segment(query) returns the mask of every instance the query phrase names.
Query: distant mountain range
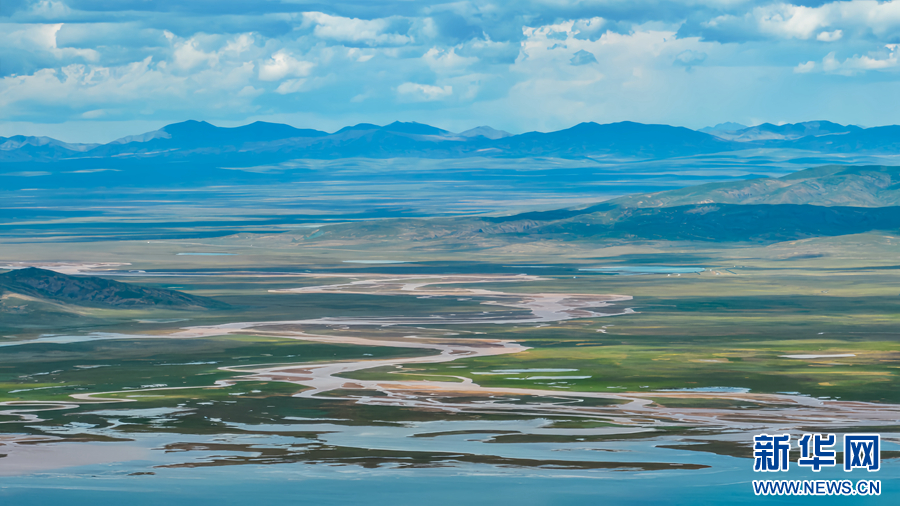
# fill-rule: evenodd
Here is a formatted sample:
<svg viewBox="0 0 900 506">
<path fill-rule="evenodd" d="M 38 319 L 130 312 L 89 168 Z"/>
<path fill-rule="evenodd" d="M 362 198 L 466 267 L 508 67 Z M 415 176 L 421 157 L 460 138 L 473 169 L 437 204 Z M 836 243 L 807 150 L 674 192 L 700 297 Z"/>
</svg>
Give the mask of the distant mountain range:
<svg viewBox="0 0 900 506">
<path fill-rule="evenodd" d="M 64 160 L 99 160 L 158 159 L 182 161 L 202 159 L 214 164 L 277 163 L 294 159 L 388 158 L 401 157 L 442 158 L 481 157 L 522 158 L 526 157 L 658 159 L 757 149 L 781 149 L 804 150 L 820 153 L 866 153 L 891 155 L 900 153 L 900 126 L 864 128 L 820 121 L 783 125 L 764 124 L 747 128 L 732 123 L 698 131 L 680 127 L 625 122 L 606 124 L 582 123 L 568 129 L 552 132 L 532 132 L 514 135 L 484 125 L 458 134 L 420 123 L 395 122 L 385 126 L 362 124 L 343 128 L 334 133 L 263 122 L 232 128 L 217 127 L 202 121 L 187 121 L 169 125 L 157 131 L 125 137 L 103 145 L 66 143 L 45 137 L 0 137 L 0 162 L 50 162 Z"/>
<path fill-rule="evenodd" d="M 812 121 L 794 124 L 774 125 L 767 122 L 750 128 L 736 123 L 728 123 L 702 129 L 700 131 L 711 134 L 723 139 L 743 142 L 783 140 L 795 140 L 807 137 L 817 137 L 833 135 L 854 134 L 866 130 L 860 127 L 851 125 L 846 126 L 826 121 Z"/>
</svg>

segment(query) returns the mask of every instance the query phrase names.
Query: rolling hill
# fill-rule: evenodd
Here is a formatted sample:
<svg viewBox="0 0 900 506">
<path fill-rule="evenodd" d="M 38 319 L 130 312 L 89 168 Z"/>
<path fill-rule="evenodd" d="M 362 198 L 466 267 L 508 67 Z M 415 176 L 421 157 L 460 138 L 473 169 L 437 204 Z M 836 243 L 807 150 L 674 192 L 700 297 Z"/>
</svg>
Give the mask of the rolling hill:
<svg viewBox="0 0 900 506">
<path fill-rule="evenodd" d="M 208 298 L 195 296 L 172 290 L 152 288 L 91 276 L 72 276 L 38 268 L 30 267 L 0 274 L 0 295 L 15 294 L 37 299 L 89 307 L 128 308 L 155 307 L 174 309 L 212 309 L 228 307 L 224 303 Z"/>
<path fill-rule="evenodd" d="M 448 244 L 476 244 L 487 240 L 530 241 L 550 240 L 571 241 L 600 241 L 610 239 L 733 242 L 772 242 L 880 231 L 897 232 L 900 228 L 900 167 L 865 166 L 861 167 L 824 166 L 805 170 L 780 178 L 761 178 L 729 183 L 716 183 L 663 192 L 625 197 L 584 208 L 534 212 L 498 217 L 475 217 L 420 220 L 389 220 L 324 227 L 314 238 L 303 239 L 322 241 L 339 240 L 444 242 Z"/>
<path fill-rule="evenodd" d="M 320 234 L 305 240 L 316 242 L 390 242 L 395 241 L 421 243 L 424 248 L 438 243 L 450 248 L 466 248 L 488 242 L 522 243 L 536 241 L 584 241 L 591 242 L 645 240 L 769 243 L 819 237 L 864 233 L 878 230 L 896 233 L 900 228 L 900 207 L 871 208 L 801 205 L 755 205 L 707 204 L 657 208 L 624 208 L 612 206 L 596 206 L 567 218 L 554 219 L 551 212 L 545 220 L 531 212 L 529 217 L 515 216 L 500 218 L 445 218 L 429 220 L 400 219 L 338 225 L 322 229 Z M 281 239 L 291 239 L 293 233 Z"/>
<path fill-rule="evenodd" d="M 806 205 L 871 207 L 900 206 L 900 166 L 844 166 L 832 165 L 803 170 L 778 178 L 758 178 L 734 182 L 706 184 L 658 193 L 633 195 L 613 200 L 608 203 L 625 207 L 666 207 L 712 203 L 748 205 L 769 204 L 795 204 Z"/>
</svg>

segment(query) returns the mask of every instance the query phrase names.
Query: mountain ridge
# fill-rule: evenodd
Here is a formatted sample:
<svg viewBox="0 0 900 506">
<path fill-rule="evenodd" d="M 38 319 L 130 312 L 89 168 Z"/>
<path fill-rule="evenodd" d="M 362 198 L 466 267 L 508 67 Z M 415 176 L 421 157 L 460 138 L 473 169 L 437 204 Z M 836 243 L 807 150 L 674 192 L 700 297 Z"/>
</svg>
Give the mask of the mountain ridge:
<svg viewBox="0 0 900 506">
<path fill-rule="evenodd" d="M 727 133 L 716 131 L 706 133 L 682 127 L 626 121 L 614 123 L 584 122 L 562 130 L 547 132 L 533 131 L 515 135 L 484 126 L 457 133 L 420 123 L 398 121 L 382 126 L 364 123 L 342 128 L 332 133 L 260 121 L 237 127 L 218 127 L 204 121 L 190 120 L 168 125 L 156 131 L 124 137 L 103 145 L 74 145 L 48 138 L 0 138 L 0 161 L 44 163 L 65 160 L 122 160 L 132 157 L 198 162 L 211 166 L 234 167 L 249 163 L 275 164 L 301 159 L 391 158 L 410 157 L 444 159 L 479 157 L 504 158 L 550 157 L 576 159 L 583 158 L 619 160 L 623 161 L 678 158 L 726 153 L 741 156 L 749 150 L 786 150 L 796 156 L 799 151 L 812 160 L 818 155 L 842 156 L 847 153 L 889 156 L 900 154 L 900 126 L 864 128 L 821 121 L 782 125 L 764 124 Z"/>
<path fill-rule="evenodd" d="M 413 156 L 433 158 L 449 158 L 475 156 L 521 157 L 526 156 L 615 156 L 635 158 L 669 157 L 723 151 L 733 148 L 734 144 L 710 135 L 679 127 L 626 122 L 603 124 L 588 122 L 555 132 L 530 132 L 513 136 L 489 127 L 478 127 L 476 136 L 471 130 L 462 135 L 416 122 L 396 122 L 383 126 L 361 124 L 343 128 L 332 134 L 316 130 L 298 129 L 287 125 L 258 122 L 231 128 L 217 127 L 207 122 L 191 120 L 166 126 L 157 131 L 123 138 L 82 152 L 58 150 L 51 153 L 0 152 L 0 156 L 16 161 L 51 161 L 62 158 L 104 158 L 132 156 L 174 158 L 218 156 L 222 154 L 264 152 L 279 159 L 308 158 L 386 157 Z"/>
<path fill-rule="evenodd" d="M 759 125 L 737 129 L 732 131 L 721 130 L 707 132 L 721 138 L 741 142 L 766 141 L 787 141 L 801 139 L 805 137 L 818 137 L 830 135 L 837 135 L 857 132 L 864 129 L 853 125 L 842 125 L 828 121 L 819 120 L 798 123 L 777 125 L 769 123 L 763 123 Z"/>
</svg>

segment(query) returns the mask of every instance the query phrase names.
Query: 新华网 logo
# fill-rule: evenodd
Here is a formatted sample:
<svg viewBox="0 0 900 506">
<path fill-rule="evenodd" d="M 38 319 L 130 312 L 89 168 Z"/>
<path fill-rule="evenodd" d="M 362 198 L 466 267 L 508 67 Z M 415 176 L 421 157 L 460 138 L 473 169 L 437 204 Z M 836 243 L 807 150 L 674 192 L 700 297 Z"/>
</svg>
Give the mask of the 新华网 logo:
<svg viewBox="0 0 900 506">
<path fill-rule="evenodd" d="M 759 434 L 754 437 L 753 455 L 754 459 L 754 472 L 781 472 L 790 470 L 791 434 Z M 856 434 L 845 434 L 843 438 L 843 470 L 848 472 L 858 469 L 865 469 L 871 473 L 880 470 L 880 434 Z M 804 434 L 796 441 L 800 454 L 796 462 L 798 466 L 810 468 L 813 472 L 818 472 L 824 467 L 833 467 L 837 465 L 837 452 L 834 448 L 837 442 L 836 434 Z"/>
<path fill-rule="evenodd" d="M 846 479 L 782 480 L 776 479 L 753 480 L 754 495 L 827 496 L 881 496 L 881 480 L 860 479 L 854 482 Z M 784 472 L 789 470 L 792 445 L 790 434 L 760 434 L 753 437 L 754 472 Z M 843 435 L 843 468 L 846 473 L 860 468 L 872 473 L 880 470 L 881 440 L 880 434 L 867 434 L 855 433 Z M 796 460 L 797 466 L 808 468 L 817 473 L 825 468 L 838 466 L 838 452 L 835 448 L 839 438 L 834 434 L 804 434 L 796 440 L 800 455 Z"/>
</svg>

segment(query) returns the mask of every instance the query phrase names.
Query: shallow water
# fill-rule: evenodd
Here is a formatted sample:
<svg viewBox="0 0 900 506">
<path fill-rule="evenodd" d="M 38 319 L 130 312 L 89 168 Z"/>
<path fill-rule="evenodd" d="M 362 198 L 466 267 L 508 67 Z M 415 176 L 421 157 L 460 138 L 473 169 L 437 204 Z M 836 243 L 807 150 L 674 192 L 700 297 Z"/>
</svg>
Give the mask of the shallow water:
<svg viewBox="0 0 900 506">
<path fill-rule="evenodd" d="M 881 473 L 853 475 L 849 479 L 881 479 L 882 496 L 861 498 L 793 497 L 754 497 L 750 481 L 761 477 L 751 471 L 752 460 L 673 450 L 668 451 L 675 454 L 692 454 L 691 460 L 713 465 L 710 469 L 657 471 L 601 470 L 576 470 L 500 467 L 483 464 L 460 464 L 449 467 L 406 469 L 395 467 L 364 469 L 355 466 L 296 463 L 292 464 L 235 466 L 182 469 L 152 469 L 155 475 L 128 476 L 136 472 L 148 472 L 147 466 L 157 459 L 136 454 L 132 462 L 94 464 L 22 476 L 5 476 L 0 483 L 0 503 L 21 506 L 63 504 L 75 506 L 105 504 L 151 505 L 248 504 L 358 505 L 385 506 L 412 505 L 530 505 L 675 504 L 897 504 L 900 499 L 900 467 L 896 460 L 883 462 Z M 780 479 L 847 479 L 842 471 L 814 473 L 793 469 L 776 477 Z"/>
<path fill-rule="evenodd" d="M 701 267 L 665 266 L 605 266 L 607 267 L 589 268 L 580 268 L 579 271 L 592 272 L 610 273 L 627 275 L 650 274 L 686 274 L 703 272 L 705 269 Z"/>
<path fill-rule="evenodd" d="M 84 335 L 45 335 L 35 339 L 0 342 L 0 347 L 19 346 L 35 344 L 67 344 L 107 340 L 130 339 L 172 339 L 171 337 L 154 335 L 133 335 L 113 333 L 92 332 Z"/>
<path fill-rule="evenodd" d="M 412 263 L 408 261 L 392 260 L 346 260 L 342 263 L 367 264 L 395 264 Z"/>
<path fill-rule="evenodd" d="M 897 504 L 900 499 L 900 459 L 883 459 L 881 472 L 871 474 L 860 469 L 848 474 L 836 467 L 816 473 L 792 464 L 790 472 L 762 475 L 752 472 L 753 460 L 686 448 L 666 448 L 662 446 L 710 441 L 752 442 L 752 431 L 727 431 L 709 437 L 705 430 L 689 436 L 666 435 L 645 427 L 564 428 L 552 425 L 548 419 L 452 420 L 411 421 L 377 425 L 358 425 L 346 419 L 284 418 L 280 422 L 252 424 L 210 420 L 219 424 L 215 433 L 161 432 L 152 428 L 193 413 L 193 407 L 135 408 L 114 405 L 98 407 L 85 415 L 104 417 L 110 424 L 72 422 L 41 427 L 47 435 L 90 434 L 131 440 L 118 442 L 78 442 L 13 445 L 0 443 L 0 486 L 0 504 L 31 506 L 59 503 L 76 506 L 106 504 L 194 506 L 213 503 L 226 505 L 267 503 L 331 505 L 530 505 L 662 504 L 736 504 L 846 504 Z M 759 479 L 881 479 L 882 496 L 864 498 L 754 497 L 750 480 Z M 300 449 L 306 446 L 361 449 L 360 457 L 338 458 L 304 457 L 294 460 L 258 458 L 265 450 Z M 559 468 L 550 462 L 618 464 L 616 469 Z M 377 456 L 364 463 L 366 451 L 394 452 L 407 457 L 379 462 Z M 900 451 L 895 434 L 883 434 L 882 451 Z M 528 442 L 504 442 L 504 434 L 552 437 Z M 676 468 L 650 471 L 638 470 L 639 463 L 670 463 Z M 445 455 L 439 460 L 412 461 L 411 455 Z M 541 465 L 514 465 L 513 461 L 531 461 Z M 241 458 L 250 458 L 249 463 L 228 466 Z M 702 465 L 704 469 L 677 469 L 689 465 Z M 160 467 L 173 465 L 202 467 Z"/>
<path fill-rule="evenodd" d="M 75 506 L 105 504 L 151 505 L 246 504 L 269 503 L 331 505 L 529 505 L 662 504 L 726 504 L 845 504 L 897 504 L 900 499 L 900 459 L 883 459 L 879 473 L 856 470 L 849 474 L 836 467 L 816 473 L 792 464 L 789 472 L 762 474 L 752 472 L 753 460 L 663 445 L 685 444 L 682 436 L 664 435 L 642 439 L 629 438 L 637 431 L 652 437 L 652 429 L 636 427 L 558 428 L 545 419 L 412 421 L 378 426 L 345 424 L 342 420 L 305 418 L 267 424 L 222 423 L 219 433 L 134 432 L 128 420 L 155 419 L 162 423 L 193 411 L 189 408 L 130 408 L 101 406 L 89 413 L 115 422 L 105 427 L 80 422 L 44 428 L 48 434 L 89 434 L 132 439 L 119 442 L 69 442 L 18 446 L 0 443 L 0 483 L 0 504 L 31 506 L 60 503 Z M 403 459 L 383 462 L 367 469 L 358 458 L 317 461 L 259 461 L 238 465 L 220 465 L 241 457 L 255 457 L 267 449 L 301 448 L 306 445 L 394 452 L 409 455 L 425 453 L 477 457 L 485 464 L 448 459 L 404 463 Z M 754 497 L 750 480 L 763 479 L 881 479 L 882 495 L 868 498 Z M 564 442 L 497 442 L 495 435 L 518 434 L 569 436 Z M 608 462 L 621 464 L 615 469 L 565 469 L 545 464 L 550 461 L 576 463 Z M 709 466 L 702 469 L 637 470 L 635 466 L 643 462 Z M 751 442 L 750 431 L 721 433 L 713 440 Z M 897 451 L 896 434 L 885 435 L 881 451 Z M 540 462 L 542 467 L 488 462 L 492 459 Z M 710 440 L 700 432 L 689 440 L 697 442 Z M 597 435 L 607 436 L 601 440 L 585 439 Z M 173 465 L 206 467 L 160 467 Z"/>
</svg>

